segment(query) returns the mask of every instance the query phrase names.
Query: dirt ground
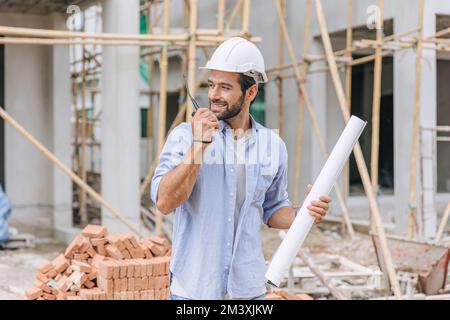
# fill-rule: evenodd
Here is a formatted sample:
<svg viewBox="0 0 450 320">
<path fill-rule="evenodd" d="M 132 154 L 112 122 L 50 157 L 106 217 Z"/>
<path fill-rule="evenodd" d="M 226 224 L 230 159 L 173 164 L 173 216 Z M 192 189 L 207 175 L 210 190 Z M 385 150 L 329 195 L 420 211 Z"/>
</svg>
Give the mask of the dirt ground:
<svg viewBox="0 0 450 320">
<path fill-rule="evenodd" d="M 58 254 L 64 250 L 65 245 L 49 239 L 37 239 L 36 247 L 32 249 L 4 250 L 0 250 L 0 300 L 12 300 L 19 299 L 23 296 L 25 291 L 33 285 L 36 274 L 37 267 L 46 260 L 55 258 Z"/>
</svg>

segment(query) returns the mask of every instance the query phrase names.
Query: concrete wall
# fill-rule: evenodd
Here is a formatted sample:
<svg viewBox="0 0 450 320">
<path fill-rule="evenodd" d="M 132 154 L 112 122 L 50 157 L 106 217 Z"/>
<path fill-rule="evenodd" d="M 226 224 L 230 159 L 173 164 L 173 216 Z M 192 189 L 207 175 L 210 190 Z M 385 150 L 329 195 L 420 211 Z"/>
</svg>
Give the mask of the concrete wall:
<svg viewBox="0 0 450 320">
<path fill-rule="evenodd" d="M 52 228 L 52 196 L 53 192 L 52 175 L 52 165 L 37 150 L 10 126 L 6 124 L 5 131 L 5 142 L 6 192 L 13 206 L 11 224 L 20 228 L 21 231 L 29 231 L 39 235 L 50 235 Z M 50 47 L 29 45 L 19 46 L 5 45 L 5 106 L 7 111 L 33 135 L 46 146 L 52 146 L 51 125 L 51 112 L 49 94 L 49 76 L 48 66 L 50 62 Z M 3 25 L 25 27 L 46 28 L 50 27 L 48 18 L 40 16 L 9 14 L 1 14 L 0 19 Z"/>
</svg>

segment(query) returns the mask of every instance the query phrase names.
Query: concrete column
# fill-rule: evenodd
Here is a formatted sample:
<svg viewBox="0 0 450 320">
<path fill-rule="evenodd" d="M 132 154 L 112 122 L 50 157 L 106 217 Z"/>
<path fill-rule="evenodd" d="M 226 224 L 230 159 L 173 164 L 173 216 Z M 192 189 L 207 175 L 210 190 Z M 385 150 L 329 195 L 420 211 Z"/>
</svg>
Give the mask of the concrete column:
<svg viewBox="0 0 450 320">
<path fill-rule="evenodd" d="M 323 138 L 325 146 L 327 146 L 327 91 L 328 93 L 327 84 L 327 80 L 328 76 L 327 73 L 322 72 L 309 75 L 311 96 L 311 100 L 319 125 L 320 130 Z M 325 162 L 321 152 L 317 138 L 311 123 L 311 132 L 310 136 L 311 140 L 311 177 L 313 182 L 320 172 Z M 322 44 L 320 39 L 313 42 L 311 47 L 313 54 L 323 54 Z M 326 64 L 321 62 L 314 66 L 320 68 Z M 311 118 L 306 110 L 307 116 L 305 116 L 305 120 L 310 121 Z M 333 86 L 330 90 L 334 91 Z"/>
<path fill-rule="evenodd" d="M 417 195 L 421 208 L 419 224 L 419 230 L 422 236 L 426 239 L 430 239 L 435 236 L 437 229 L 437 215 L 435 203 L 435 197 L 437 190 L 437 177 L 435 169 L 433 153 L 435 153 L 433 131 L 423 131 L 421 136 L 422 146 L 419 145 L 418 152 L 421 152 L 423 157 L 422 164 L 422 183 L 423 190 L 418 189 Z M 428 128 L 436 126 L 437 116 L 437 59 L 436 50 L 424 49 L 423 53 L 422 68 L 421 95 L 421 104 L 420 123 L 422 127 Z M 436 34 L 436 14 L 432 6 L 425 6 L 423 36 L 428 37 Z"/>
<path fill-rule="evenodd" d="M 408 49 L 394 52 L 394 145 L 396 146 L 394 150 L 394 189 L 396 201 L 396 233 L 406 235 L 408 223 L 408 198 L 410 167 L 409 161 L 411 149 L 411 141 L 415 83 L 415 49 Z M 417 1 L 413 2 L 402 0 L 393 3 L 395 19 L 394 28 L 394 33 L 405 31 L 417 26 L 418 18 L 418 10 Z"/>
<path fill-rule="evenodd" d="M 103 48 L 102 107 L 102 172 L 102 195 L 132 223 L 139 226 L 139 209 L 140 205 L 139 190 L 139 149 L 140 117 L 138 100 L 139 96 L 139 47 L 104 47 Z M 103 32 L 139 34 L 139 0 L 124 1 L 120 0 L 105 0 L 103 4 Z M 102 223 L 111 233 L 120 232 L 130 232 L 129 228 L 112 215 L 106 209 L 102 208 Z"/>
<path fill-rule="evenodd" d="M 49 94 L 52 111 L 52 127 L 53 151 L 56 157 L 69 167 L 71 167 L 71 155 L 72 151 L 71 144 L 71 98 L 70 63 L 70 46 L 51 46 L 50 75 L 50 83 Z M 56 237 L 63 240 L 69 241 L 71 237 L 70 229 L 72 228 L 72 210 L 71 206 L 72 198 L 72 183 L 70 178 L 57 167 L 53 165 L 53 224 Z M 66 16 L 55 14 L 51 16 L 54 30 L 66 30 Z"/>
</svg>

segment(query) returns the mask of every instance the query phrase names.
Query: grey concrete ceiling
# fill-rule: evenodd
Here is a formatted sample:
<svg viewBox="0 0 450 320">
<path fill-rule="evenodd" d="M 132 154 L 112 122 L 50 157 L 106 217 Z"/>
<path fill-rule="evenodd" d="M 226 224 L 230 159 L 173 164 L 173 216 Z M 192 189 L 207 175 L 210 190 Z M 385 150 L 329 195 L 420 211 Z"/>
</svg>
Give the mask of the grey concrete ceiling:
<svg viewBox="0 0 450 320">
<path fill-rule="evenodd" d="M 0 0 L 0 13 L 26 13 L 31 14 L 46 15 L 52 13 L 67 13 L 67 8 L 71 5 L 79 5 L 93 1 L 79 0 Z"/>
</svg>

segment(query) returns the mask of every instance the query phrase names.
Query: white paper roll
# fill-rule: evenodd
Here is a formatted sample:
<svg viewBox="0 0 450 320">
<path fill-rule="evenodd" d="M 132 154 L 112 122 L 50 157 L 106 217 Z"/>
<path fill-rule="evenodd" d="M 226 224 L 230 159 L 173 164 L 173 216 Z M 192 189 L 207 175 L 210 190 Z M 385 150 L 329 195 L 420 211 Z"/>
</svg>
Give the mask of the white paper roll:
<svg viewBox="0 0 450 320">
<path fill-rule="evenodd" d="M 357 117 L 352 116 L 340 137 L 319 175 L 315 181 L 312 190 L 306 198 L 301 208 L 300 208 L 294 221 L 278 249 L 273 257 L 265 276 L 268 281 L 277 286 L 281 283 L 302 245 L 314 222 L 314 218 L 308 213 L 307 205 L 308 207 L 312 201 L 318 200 L 320 196 L 328 195 L 341 172 L 345 164 L 367 123 Z"/>
</svg>

